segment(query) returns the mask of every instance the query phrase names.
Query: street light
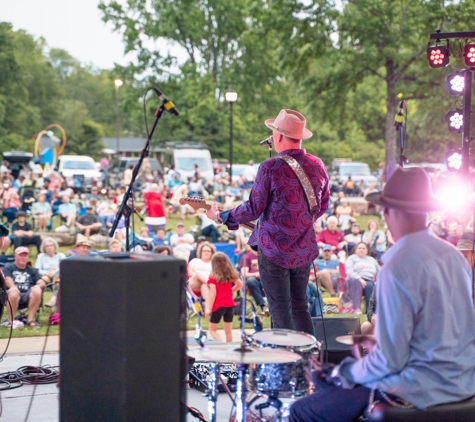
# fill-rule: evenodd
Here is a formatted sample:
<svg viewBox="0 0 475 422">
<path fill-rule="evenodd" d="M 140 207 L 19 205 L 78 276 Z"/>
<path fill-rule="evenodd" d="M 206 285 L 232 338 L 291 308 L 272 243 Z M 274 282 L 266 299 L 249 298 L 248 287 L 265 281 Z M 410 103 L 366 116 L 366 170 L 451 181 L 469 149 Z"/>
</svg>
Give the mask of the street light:
<svg viewBox="0 0 475 422">
<path fill-rule="evenodd" d="M 120 151 L 119 141 L 120 137 L 119 120 L 119 87 L 123 86 L 123 81 L 119 79 L 115 79 L 114 81 L 116 97 L 116 149 L 118 154 Z"/>
<path fill-rule="evenodd" d="M 237 99 L 238 96 L 236 91 L 232 89 L 227 92 L 226 91 L 225 97 L 226 101 L 228 101 L 230 105 L 230 133 L 229 156 L 229 169 L 230 181 L 232 184 L 232 175 L 233 153 L 233 104 Z"/>
</svg>

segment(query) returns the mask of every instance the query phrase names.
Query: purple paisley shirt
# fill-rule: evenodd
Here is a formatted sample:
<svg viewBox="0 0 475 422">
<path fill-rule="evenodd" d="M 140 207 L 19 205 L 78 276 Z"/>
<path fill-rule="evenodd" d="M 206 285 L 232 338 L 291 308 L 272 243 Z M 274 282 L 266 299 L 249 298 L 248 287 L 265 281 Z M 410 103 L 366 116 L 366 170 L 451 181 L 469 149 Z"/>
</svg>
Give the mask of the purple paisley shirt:
<svg viewBox="0 0 475 422">
<path fill-rule="evenodd" d="M 247 244 L 254 247 L 258 246 L 266 258 L 275 264 L 284 268 L 298 268 L 311 263 L 319 254 L 316 236 L 313 226 L 314 221 L 328 209 L 329 203 L 328 174 L 321 159 L 306 153 L 305 149 L 293 149 L 280 152 L 277 156 L 289 155 L 299 162 L 306 173 L 315 191 L 318 206 L 316 214 L 312 215 L 309 211 L 305 195 L 300 183 L 293 171 L 283 160 L 274 157 L 264 161 L 260 166 L 248 200 L 234 209 L 220 213 L 220 217 L 230 230 L 236 230 L 240 223 L 248 222 L 258 219 L 258 225 L 254 230 Z"/>
</svg>

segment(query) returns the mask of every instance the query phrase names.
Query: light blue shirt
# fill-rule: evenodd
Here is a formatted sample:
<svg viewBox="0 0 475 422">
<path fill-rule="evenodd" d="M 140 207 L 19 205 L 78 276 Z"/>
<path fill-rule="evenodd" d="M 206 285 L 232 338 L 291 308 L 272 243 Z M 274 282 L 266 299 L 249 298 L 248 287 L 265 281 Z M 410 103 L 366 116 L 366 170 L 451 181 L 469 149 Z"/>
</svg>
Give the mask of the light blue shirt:
<svg viewBox="0 0 475 422">
<path fill-rule="evenodd" d="M 421 409 L 444 403 L 460 401 L 475 395 L 475 319 L 472 301 L 471 270 L 463 255 L 452 245 L 435 237 L 429 229 L 403 236 L 382 258 L 384 264 L 378 276 L 377 303 L 377 320 L 375 332 L 377 344 L 371 353 L 358 361 L 348 358 L 341 364 L 340 371 L 344 385 L 362 384 L 369 388 L 377 388 L 397 396 Z"/>
<path fill-rule="evenodd" d="M 65 204 L 67 203 L 63 203 L 59 205 L 58 209 L 60 213 L 67 213 L 76 212 L 77 210 L 76 205 L 73 203 Z"/>
</svg>

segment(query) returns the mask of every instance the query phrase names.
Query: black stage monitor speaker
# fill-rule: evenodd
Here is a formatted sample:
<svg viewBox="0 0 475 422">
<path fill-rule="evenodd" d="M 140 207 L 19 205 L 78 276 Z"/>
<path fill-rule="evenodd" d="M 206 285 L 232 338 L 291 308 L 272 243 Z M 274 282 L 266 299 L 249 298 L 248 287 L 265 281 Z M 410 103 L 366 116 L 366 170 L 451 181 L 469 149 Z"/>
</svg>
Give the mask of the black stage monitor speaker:
<svg viewBox="0 0 475 422">
<path fill-rule="evenodd" d="M 185 421 L 185 412 L 181 402 L 186 403 L 185 379 L 187 370 L 186 363 L 186 329 L 184 289 L 186 264 L 184 260 L 153 254 L 128 254 L 124 253 L 70 258 L 61 263 L 60 305 L 61 309 L 60 362 L 61 367 L 60 402 L 60 421 L 155 421 L 180 422 Z"/>
<path fill-rule="evenodd" d="M 361 334 L 360 319 L 357 317 L 337 317 L 335 318 L 324 318 L 326 340 L 328 355 L 328 361 L 332 363 L 338 363 L 346 357 L 352 355 L 350 346 L 345 345 L 336 341 L 336 337 L 355 334 Z M 321 317 L 314 317 L 312 319 L 315 330 L 315 336 L 317 340 L 321 342 L 325 341 L 323 326 Z M 323 348 L 325 351 L 325 346 Z"/>
</svg>

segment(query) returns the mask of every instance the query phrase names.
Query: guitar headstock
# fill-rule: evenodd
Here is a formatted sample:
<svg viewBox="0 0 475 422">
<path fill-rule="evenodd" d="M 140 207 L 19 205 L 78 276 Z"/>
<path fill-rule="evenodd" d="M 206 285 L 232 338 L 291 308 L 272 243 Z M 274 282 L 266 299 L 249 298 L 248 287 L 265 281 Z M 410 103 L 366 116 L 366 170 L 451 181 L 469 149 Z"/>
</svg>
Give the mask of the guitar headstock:
<svg viewBox="0 0 475 422">
<path fill-rule="evenodd" d="M 185 197 L 180 198 L 179 203 L 182 205 L 187 205 L 191 206 L 194 210 L 202 209 L 209 210 L 211 207 L 211 205 L 207 204 L 203 198 L 199 197 L 183 196 Z"/>
</svg>

